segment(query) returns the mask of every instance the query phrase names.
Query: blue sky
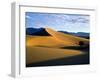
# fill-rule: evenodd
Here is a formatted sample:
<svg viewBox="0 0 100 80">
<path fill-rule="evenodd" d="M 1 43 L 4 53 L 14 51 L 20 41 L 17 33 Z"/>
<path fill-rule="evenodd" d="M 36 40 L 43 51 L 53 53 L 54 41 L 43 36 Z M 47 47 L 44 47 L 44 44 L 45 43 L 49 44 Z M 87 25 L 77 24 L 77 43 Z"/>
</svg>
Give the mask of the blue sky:
<svg viewBox="0 0 100 80">
<path fill-rule="evenodd" d="M 51 13 L 44 13 L 30 12 L 26 12 L 25 15 L 25 25 L 28 29 L 28 27 L 38 28 L 45 27 L 43 28 L 47 27 L 51 28 L 57 31 L 61 31 L 76 32 L 90 32 L 89 29 L 90 31 L 89 20 L 89 15 L 85 15 L 75 14 L 65 14 Z"/>
</svg>

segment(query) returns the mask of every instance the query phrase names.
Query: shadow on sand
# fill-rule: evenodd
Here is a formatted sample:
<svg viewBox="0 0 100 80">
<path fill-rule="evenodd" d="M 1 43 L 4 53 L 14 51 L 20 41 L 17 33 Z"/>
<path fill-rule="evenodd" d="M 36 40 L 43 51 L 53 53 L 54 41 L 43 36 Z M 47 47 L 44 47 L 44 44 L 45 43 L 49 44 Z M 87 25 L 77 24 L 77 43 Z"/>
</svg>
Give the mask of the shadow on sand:
<svg viewBox="0 0 100 80">
<path fill-rule="evenodd" d="M 56 66 L 69 65 L 75 65 L 88 64 L 90 63 L 89 50 L 89 46 L 69 46 L 65 47 L 62 47 L 62 49 L 68 49 L 79 50 L 83 52 L 83 54 L 75 56 L 69 57 L 65 57 L 63 58 L 50 60 L 46 61 L 40 62 L 29 64 L 26 65 L 26 67 L 34 67 L 47 66 Z"/>
</svg>

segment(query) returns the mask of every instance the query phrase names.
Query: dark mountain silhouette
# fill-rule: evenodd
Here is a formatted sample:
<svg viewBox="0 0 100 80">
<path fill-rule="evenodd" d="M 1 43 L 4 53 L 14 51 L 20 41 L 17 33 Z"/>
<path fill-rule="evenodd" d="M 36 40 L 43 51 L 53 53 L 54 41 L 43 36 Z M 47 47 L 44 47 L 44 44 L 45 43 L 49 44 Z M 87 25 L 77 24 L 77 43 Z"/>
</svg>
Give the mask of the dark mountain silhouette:
<svg viewBox="0 0 100 80">
<path fill-rule="evenodd" d="M 73 33 L 73 35 L 85 38 L 89 39 L 89 35 L 91 34 L 83 32 L 79 32 L 77 33 Z"/>
<path fill-rule="evenodd" d="M 74 35 L 81 36 L 89 36 L 89 33 L 81 32 L 76 32 L 78 33 L 73 33 Z"/>
<path fill-rule="evenodd" d="M 28 35 L 41 36 L 50 36 L 50 34 L 44 29 L 46 28 L 26 28 L 26 34 Z"/>
<path fill-rule="evenodd" d="M 76 36 L 85 38 L 89 39 L 89 35 L 91 35 L 89 33 L 81 32 L 76 32 L 78 33 L 64 31 L 57 31 L 60 32 L 67 34 L 70 34 Z"/>
</svg>

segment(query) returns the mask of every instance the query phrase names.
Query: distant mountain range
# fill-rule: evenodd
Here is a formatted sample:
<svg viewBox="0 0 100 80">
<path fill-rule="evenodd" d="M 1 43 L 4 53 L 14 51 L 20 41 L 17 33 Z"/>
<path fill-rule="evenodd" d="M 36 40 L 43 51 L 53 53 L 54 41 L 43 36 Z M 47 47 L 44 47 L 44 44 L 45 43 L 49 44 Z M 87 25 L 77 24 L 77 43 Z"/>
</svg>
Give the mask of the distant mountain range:
<svg viewBox="0 0 100 80">
<path fill-rule="evenodd" d="M 89 39 L 89 35 L 91 34 L 84 32 L 76 32 L 78 33 L 72 32 L 62 31 L 58 31 L 66 34 L 70 34 L 76 36 L 85 38 Z"/>
<path fill-rule="evenodd" d="M 50 36 L 50 34 L 44 29 L 46 28 L 26 28 L 26 34 L 29 35 L 44 36 Z M 60 32 L 67 34 L 70 34 L 76 36 L 85 38 L 89 39 L 89 33 L 81 32 L 76 32 L 78 33 L 64 31 L 57 31 Z"/>
</svg>

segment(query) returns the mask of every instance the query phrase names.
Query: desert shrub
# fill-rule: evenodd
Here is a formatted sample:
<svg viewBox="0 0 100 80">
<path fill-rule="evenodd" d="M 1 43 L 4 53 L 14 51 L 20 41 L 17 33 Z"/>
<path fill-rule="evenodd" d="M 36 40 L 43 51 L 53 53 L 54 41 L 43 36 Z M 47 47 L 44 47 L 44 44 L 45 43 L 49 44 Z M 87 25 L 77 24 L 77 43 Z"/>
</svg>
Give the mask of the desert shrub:
<svg viewBox="0 0 100 80">
<path fill-rule="evenodd" d="M 84 42 L 83 41 L 79 41 L 79 45 L 82 46 L 84 45 Z"/>
</svg>

